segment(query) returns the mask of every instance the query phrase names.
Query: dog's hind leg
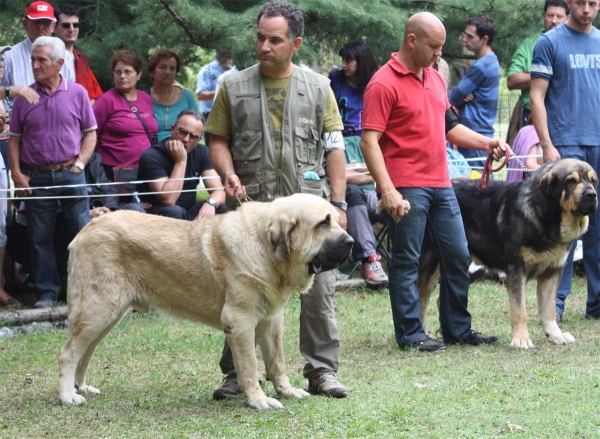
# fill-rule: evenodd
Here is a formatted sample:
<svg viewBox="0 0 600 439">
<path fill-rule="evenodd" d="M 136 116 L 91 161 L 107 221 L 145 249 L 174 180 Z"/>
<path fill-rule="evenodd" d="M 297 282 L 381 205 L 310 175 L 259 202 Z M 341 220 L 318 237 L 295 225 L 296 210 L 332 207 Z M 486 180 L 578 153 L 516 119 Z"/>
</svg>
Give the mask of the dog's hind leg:
<svg viewBox="0 0 600 439">
<path fill-rule="evenodd" d="M 128 310 L 128 306 L 117 313 L 117 317 L 103 330 L 87 348 L 79 361 L 75 373 L 75 385 L 78 394 L 86 394 L 92 397 L 94 397 L 100 394 L 100 390 L 86 384 L 85 380 L 87 369 L 95 350 L 100 342 L 114 327 L 122 318 Z"/>
<path fill-rule="evenodd" d="M 307 392 L 301 389 L 295 388 L 291 385 L 288 376 L 286 375 L 283 345 L 283 335 L 284 331 L 283 318 L 283 309 L 279 314 L 270 319 L 258 323 L 257 330 L 257 336 L 265 363 L 267 374 L 267 378 L 272 382 L 275 389 L 278 394 L 284 397 L 292 397 L 300 399 L 311 396 Z"/>
<path fill-rule="evenodd" d="M 530 338 L 527 325 L 526 292 L 527 278 L 526 278 L 522 267 L 509 266 L 507 269 L 507 286 L 510 306 L 511 328 L 511 346 L 524 349 L 533 348 L 534 346 Z"/>
<path fill-rule="evenodd" d="M 556 295 L 560 279 L 560 271 L 553 270 L 550 270 L 537 277 L 537 291 L 538 307 L 540 315 L 540 323 L 549 342 L 560 345 L 571 344 L 575 343 L 575 338 L 569 333 L 561 331 L 556 321 L 556 313 L 555 309 L 556 303 Z"/>
<path fill-rule="evenodd" d="M 85 384 L 85 373 L 95 349 L 100 341 L 121 318 L 127 309 L 117 310 L 107 305 L 84 309 L 80 307 L 69 315 L 70 333 L 68 340 L 61 349 L 58 355 L 60 388 L 59 399 L 63 405 L 82 405 L 86 399 L 77 392 L 85 392 L 95 395 L 101 393 L 96 389 Z"/>
</svg>

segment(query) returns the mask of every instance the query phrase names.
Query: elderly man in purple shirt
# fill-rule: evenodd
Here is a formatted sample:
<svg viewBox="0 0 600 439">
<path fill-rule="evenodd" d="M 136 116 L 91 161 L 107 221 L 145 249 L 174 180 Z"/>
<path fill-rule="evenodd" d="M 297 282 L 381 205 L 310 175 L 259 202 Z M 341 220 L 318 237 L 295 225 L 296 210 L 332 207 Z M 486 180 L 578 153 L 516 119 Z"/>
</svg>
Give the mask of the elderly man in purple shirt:
<svg viewBox="0 0 600 439">
<path fill-rule="evenodd" d="M 13 179 L 19 195 L 25 197 L 28 234 L 32 267 L 38 297 L 35 307 L 42 308 L 56 305 L 60 284 L 53 239 L 59 205 L 64 213 L 64 225 L 69 241 L 90 221 L 89 213 L 84 169 L 94 149 L 96 141 L 96 120 L 86 91 L 81 85 L 66 80 L 59 73 L 66 57 L 64 43 L 56 37 L 40 37 L 33 43 L 31 60 L 35 81 L 31 86 L 40 96 L 39 102 L 32 104 L 21 98 L 15 99 L 11 117 L 9 147 L 9 157 Z M 67 185 L 82 185 L 78 187 L 64 187 Z M 66 197 L 56 200 L 51 197 Z"/>
</svg>

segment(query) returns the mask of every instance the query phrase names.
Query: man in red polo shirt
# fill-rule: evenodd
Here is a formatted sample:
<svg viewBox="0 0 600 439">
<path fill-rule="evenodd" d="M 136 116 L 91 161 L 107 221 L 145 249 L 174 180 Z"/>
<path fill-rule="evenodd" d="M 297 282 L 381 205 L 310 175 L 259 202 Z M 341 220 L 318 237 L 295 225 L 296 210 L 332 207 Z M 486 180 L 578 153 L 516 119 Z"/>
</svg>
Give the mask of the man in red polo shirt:
<svg viewBox="0 0 600 439">
<path fill-rule="evenodd" d="M 444 78 L 430 66 L 441 56 L 446 33 L 442 22 L 431 13 L 417 13 L 407 21 L 402 47 L 372 78 L 364 94 L 361 147 L 368 168 L 377 183 L 387 215 L 386 221 L 392 242 L 392 258 L 389 271 L 389 289 L 397 343 L 401 347 L 433 352 L 445 349 L 445 345 L 429 338 L 424 331 L 419 315 L 420 306 L 417 288 L 418 264 L 422 241 L 426 232 L 434 235 L 440 249 L 441 270 L 440 307 L 440 320 L 444 343 L 488 344 L 497 342 L 496 337 L 482 335 L 471 328 L 471 317 L 467 309 L 468 275 L 469 255 L 459 207 L 450 181 L 446 153 L 446 140 L 463 147 L 494 152 L 497 157 L 506 147 L 503 142 L 480 135 L 463 126 L 450 108 Z M 404 197 L 411 203 L 410 214 L 405 216 L 403 205 Z M 403 219 L 397 223 L 393 217 Z"/>
</svg>

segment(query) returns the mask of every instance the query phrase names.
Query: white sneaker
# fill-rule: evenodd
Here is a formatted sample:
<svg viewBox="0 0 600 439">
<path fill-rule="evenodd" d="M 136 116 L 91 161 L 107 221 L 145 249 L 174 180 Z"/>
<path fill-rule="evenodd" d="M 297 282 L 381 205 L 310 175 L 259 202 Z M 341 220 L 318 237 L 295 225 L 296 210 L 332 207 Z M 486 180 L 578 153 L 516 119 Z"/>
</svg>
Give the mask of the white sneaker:
<svg viewBox="0 0 600 439">
<path fill-rule="evenodd" d="M 475 262 L 471 262 L 471 263 L 468 270 L 469 274 L 471 275 L 478 272 L 479 271 L 485 269 L 485 267 L 481 265 L 476 264 Z"/>
<path fill-rule="evenodd" d="M 576 249 L 575 249 L 573 261 L 575 262 L 583 259 L 583 252 L 582 241 L 580 240 L 578 240 L 576 244 Z"/>
</svg>

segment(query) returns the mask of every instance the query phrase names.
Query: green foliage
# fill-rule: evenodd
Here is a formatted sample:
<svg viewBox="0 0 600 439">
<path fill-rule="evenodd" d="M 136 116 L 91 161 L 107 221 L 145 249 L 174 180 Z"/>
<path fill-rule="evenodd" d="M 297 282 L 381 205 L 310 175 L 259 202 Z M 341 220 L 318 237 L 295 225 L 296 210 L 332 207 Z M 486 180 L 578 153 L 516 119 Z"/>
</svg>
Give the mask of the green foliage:
<svg viewBox="0 0 600 439">
<path fill-rule="evenodd" d="M 129 0 L 56 0 L 54 4 L 70 3 L 81 11 L 83 24 L 80 33 L 79 44 L 89 57 L 90 62 L 104 89 L 112 86 L 112 77 L 108 61 L 114 50 L 128 48 L 146 60 L 155 48 L 168 47 L 178 51 L 183 57 L 186 68 L 179 80 L 193 90 L 194 78 L 200 66 L 212 59 L 212 50 L 219 48 L 231 51 L 237 66 L 243 68 L 255 63 L 254 44 L 256 18 L 262 0 Z M 369 43 L 380 65 L 387 62 L 391 53 L 399 49 L 406 19 L 415 12 L 427 10 L 441 17 L 448 31 L 444 57 L 454 67 L 459 67 L 463 53 L 459 37 L 464 28 L 464 20 L 470 16 L 482 14 L 488 15 L 497 23 L 499 31 L 494 46 L 503 67 L 507 68 L 516 45 L 526 36 L 541 29 L 542 0 L 374 0 L 367 2 L 360 0 L 296 0 L 304 12 L 306 24 L 304 43 L 296 58 L 296 62 L 303 62 L 318 70 L 326 71 L 339 64 L 337 53 L 341 46 L 351 41 L 361 40 Z M 16 43 L 26 37 L 19 21 L 31 0 L 0 0 L 0 44 Z M 146 88 L 150 85 L 148 76 L 144 74 L 140 88 Z"/>
</svg>

